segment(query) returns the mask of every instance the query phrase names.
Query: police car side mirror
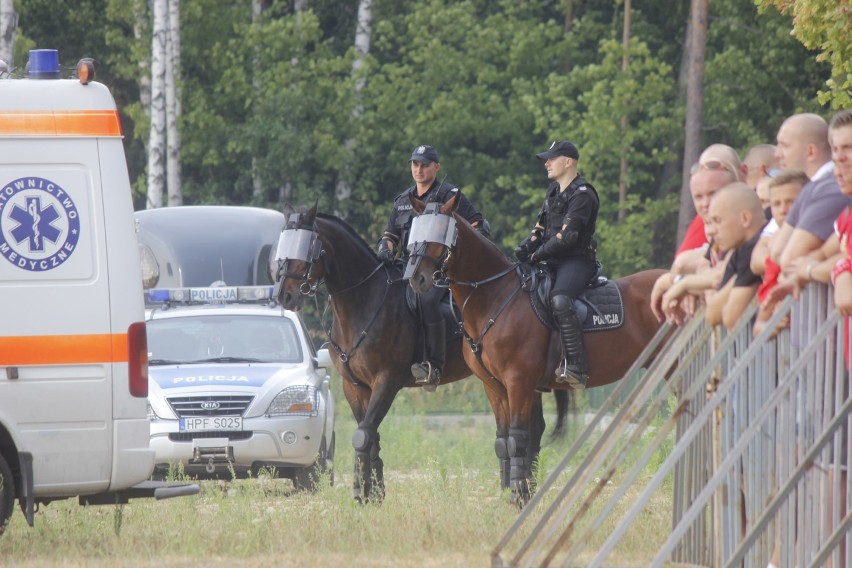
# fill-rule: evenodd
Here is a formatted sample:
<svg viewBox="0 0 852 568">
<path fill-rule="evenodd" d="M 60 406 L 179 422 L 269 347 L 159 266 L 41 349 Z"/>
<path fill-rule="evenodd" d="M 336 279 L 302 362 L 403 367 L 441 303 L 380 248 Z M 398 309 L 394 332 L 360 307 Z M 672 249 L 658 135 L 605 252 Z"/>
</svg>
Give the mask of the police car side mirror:
<svg viewBox="0 0 852 568">
<path fill-rule="evenodd" d="M 317 368 L 332 369 L 333 365 L 330 354 L 328 349 L 323 348 L 318 350 L 316 359 L 315 360 L 315 365 Z"/>
</svg>

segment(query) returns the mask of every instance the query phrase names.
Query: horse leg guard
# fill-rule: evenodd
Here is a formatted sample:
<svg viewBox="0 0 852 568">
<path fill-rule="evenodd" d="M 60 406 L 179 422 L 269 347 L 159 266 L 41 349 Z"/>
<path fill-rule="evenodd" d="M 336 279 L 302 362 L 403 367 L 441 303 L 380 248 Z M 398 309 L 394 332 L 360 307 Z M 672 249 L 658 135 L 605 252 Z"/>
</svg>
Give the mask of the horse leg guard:
<svg viewBox="0 0 852 568">
<path fill-rule="evenodd" d="M 534 407 L 531 417 L 530 444 L 527 451 L 527 473 L 531 486 L 531 493 L 535 492 L 538 480 L 535 474 L 541 449 L 541 441 L 546 425 L 540 400 Z"/>
<path fill-rule="evenodd" d="M 567 362 L 564 369 L 564 376 L 558 377 L 557 382 L 567 382 L 573 389 L 584 389 L 588 378 L 588 364 L 583 340 L 582 327 L 574 307 L 573 302 L 567 295 L 561 294 L 552 297 L 551 301 L 554 315 L 558 325 Z"/>
<path fill-rule="evenodd" d="M 385 490 L 383 474 L 383 461 L 380 456 L 380 436 L 377 431 L 370 453 L 371 475 L 373 483 L 374 494 L 370 498 L 381 502 L 385 496 Z"/>
<path fill-rule="evenodd" d="M 371 450 L 373 445 L 378 442 L 378 432 L 372 429 L 360 427 L 353 432 L 352 443 L 355 454 L 354 481 L 353 486 L 355 500 L 359 502 L 365 501 L 369 501 L 372 491 Z"/>
<path fill-rule="evenodd" d="M 495 452 L 499 461 L 501 490 L 505 490 L 509 488 L 510 482 L 510 459 L 508 447 L 508 429 L 498 429 L 496 433 L 495 448 Z"/>
<path fill-rule="evenodd" d="M 523 506 L 530 499 L 530 493 L 527 470 L 527 454 L 529 442 L 529 435 L 526 429 L 509 428 L 508 445 L 510 460 L 510 485 L 512 492 L 512 498 L 519 506 Z"/>
</svg>

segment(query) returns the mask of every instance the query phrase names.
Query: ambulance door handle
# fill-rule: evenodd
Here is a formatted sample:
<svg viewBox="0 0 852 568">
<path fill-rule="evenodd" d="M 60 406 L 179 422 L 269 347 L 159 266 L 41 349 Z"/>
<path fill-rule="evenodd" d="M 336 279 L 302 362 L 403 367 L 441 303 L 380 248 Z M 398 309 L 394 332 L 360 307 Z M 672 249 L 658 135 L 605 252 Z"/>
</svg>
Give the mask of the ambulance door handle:
<svg viewBox="0 0 852 568">
<path fill-rule="evenodd" d="M 19 378 L 18 369 L 17 367 L 6 367 L 6 375 L 8 380 L 12 380 L 17 379 Z"/>
</svg>

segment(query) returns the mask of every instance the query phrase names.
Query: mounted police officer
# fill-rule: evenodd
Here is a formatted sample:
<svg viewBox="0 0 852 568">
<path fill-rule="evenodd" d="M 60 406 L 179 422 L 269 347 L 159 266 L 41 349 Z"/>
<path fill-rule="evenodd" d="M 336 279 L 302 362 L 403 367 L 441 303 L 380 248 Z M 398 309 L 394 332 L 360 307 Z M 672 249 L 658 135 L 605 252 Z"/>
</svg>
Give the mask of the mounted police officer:
<svg viewBox="0 0 852 568">
<path fill-rule="evenodd" d="M 437 181 L 437 175 L 441 167 L 438 154 L 434 146 L 420 145 L 415 148 L 410 158 L 411 173 L 416 185 L 405 190 L 395 198 L 387 225 L 379 241 L 378 256 L 387 263 L 392 263 L 397 253 L 405 260 L 408 255 L 407 245 L 414 212 L 409 199 L 409 193 L 423 201 L 445 203 L 460 191 L 451 184 Z M 439 304 L 447 292 L 446 288 L 433 287 L 428 293 L 419 296 L 420 308 L 420 320 L 425 338 L 426 356 L 425 360 L 413 364 L 411 368 L 416 384 L 425 386 L 429 390 L 434 390 L 440 380 L 445 359 L 446 341 L 444 324 Z M 462 194 L 457 212 L 488 237 L 488 225 L 484 218 Z"/>
<path fill-rule="evenodd" d="M 556 141 L 546 151 L 536 155 L 544 162 L 550 184 L 537 223 L 529 235 L 514 251 L 520 261 L 532 264 L 545 261 L 553 267 L 556 276 L 550 296 L 553 313 L 558 325 L 566 358 L 565 363 L 558 371 L 558 381 L 567 382 L 575 388 L 584 388 L 588 377 L 588 361 L 583 343 L 582 328 L 573 303 L 597 272 L 596 244 L 593 238 L 599 206 L 597 191 L 577 171 L 579 152 L 575 145 L 568 141 Z"/>
</svg>

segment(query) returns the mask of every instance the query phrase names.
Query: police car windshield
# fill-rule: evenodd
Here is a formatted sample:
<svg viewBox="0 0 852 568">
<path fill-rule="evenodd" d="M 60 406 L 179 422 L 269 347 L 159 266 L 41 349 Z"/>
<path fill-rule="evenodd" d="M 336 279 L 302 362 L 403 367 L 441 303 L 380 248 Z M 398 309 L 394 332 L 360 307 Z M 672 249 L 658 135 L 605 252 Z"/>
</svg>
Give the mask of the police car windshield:
<svg viewBox="0 0 852 568">
<path fill-rule="evenodd" d="M 240 362 L 277 363 L 301 363 L 304 357 L 296 328 L 290 318 L 280 317 L 217 314 L 157 319 L 147 321 L 149 365 L 162 365 L 200 363 L 236 363 Z"/>
</svg>

